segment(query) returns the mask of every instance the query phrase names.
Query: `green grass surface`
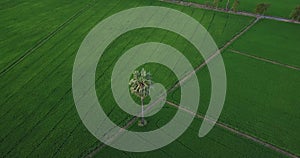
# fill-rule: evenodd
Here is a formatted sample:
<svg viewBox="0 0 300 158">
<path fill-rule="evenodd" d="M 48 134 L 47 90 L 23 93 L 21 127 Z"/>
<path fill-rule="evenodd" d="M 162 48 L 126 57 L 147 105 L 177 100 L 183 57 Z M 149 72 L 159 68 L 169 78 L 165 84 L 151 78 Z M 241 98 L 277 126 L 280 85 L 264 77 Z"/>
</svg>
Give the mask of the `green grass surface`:
<svg viewBox="0 0 300 158">
<path fill-rule="evenodd" d="M 300 67 L 300 51 L 298 45 L 300 38 L 300 25 L 297 24 L 285 23 L 269 20 L 263 20 L 258 22 L 255 26 L 246 33 L 242 37 L 232 44 L 230 48 L 236 50 L 272 60 L 283 63 L 288 65 Z"/>
<path fill-rule="evenodd" d="M 225 105 L 219 120 L 237 129 L 245 132 L 264 140 L 298 155 L 300 155 L 300 149 L 298 145 L 300 142 L 300 127 L 299 123 L 300 117 L 300 113 L 298 109 L 300 104 L 299 100 L 300 96 L 300 85 L 298 81 L 300 80 L 300 75 L 299 71 L 294 70 L 261 61 L 229 52 L 224 52 L 223 56 L 226 67 L 227 75 L 227 81 L 228 85 Z M 197 73 L 202 92 L 201 94 L 200 113 L 205 114 L 208 105 L 210 94 L 210 80 L 207 69 L 203 69 Z M 178 102 L 178 96 L 179 92 L 174 92 L 172 100 Z"/>
<path fill-rule="evenodd" d="M 217 45 L 221 47 L 253 20 L 252 18 L 207 11 L 159 2 L 134 0 L 130 1 L 117 1 L 101 0 L 85 10 L 59 31 L 43 45 L 0 78 L 1 93 L 0 98 L 0 124 L 1 128 L 0 137 L 0 155 L 8 157 L 20 156 L 25 157 L 77 157 L 86 155 L 101 143 L 90 134 L 82 123 L 76 111 L 71 90 L 71 76 L 74 59 L 81 42 L 85 36 L 98 22 L 112 14 L 125 9 L 138 6 L 151 5 L 166 6 L 180 10 L 192 16 L 208 29 L 216 41 Z M 298 109 L 300 84 L 296 81 L 300 80 L 299 72 L 228 52 L 223 55 L 226 67 L 228 79 L 228 89 L 226 102 L 220 120 L 229 125 L 296 154 L 300 156 L 300 128 L 299 124 L 300 114 Z M 1 25 L 1 48 L 0 68 L 4 67 L 22 55 L 40 39 L 55 29 L 77 11 L 84 7 L 88 2 L 78 1 L 71 6 L 67 3 L 60 5 L 55 1 L 23 1 L 18 4 L 12 1 L 2 1 L 0 9 L 1 15 L 5 20 Z M 151 152 L 143 153 L 136 153 L 124 152 L 108 147 L 103 148 L 95 157 L 242 157 L 282 157 L 284 156 L 249 140 L 240 137 L 219 127 L 215 127 L 205 138 L 198 138 L 198 131 L 202 120 L 196 118 L 190 127 L 179 139 L 165 147 Z M 122 111 L 115 103 L 110 88 L 110 77 L 115 61 L 127 50 L 138 44 L 148 42 L 162 42 L 178 49 L 189 59 L 194 68 L 204 61 L 194 47 L 183 38 L 175 34 L 164 30 L 147 28 L 135 30 L 124 34 L 111 44 L 98 64 L 96 85 L 98 97 L 105 111 L 116 124 L 123 125 L 132 117 Z M 231 48 L 244 52 L 298 66 L 299 56 L 296 45 L 299 38 L 297 35 L 298 25 L 282 23 L 264 20 L 260 22 L 233 44 Z M 130 129 L 136 131 L 147 131 L 162 126 L 174 116 L 176 108 L 165 105 L 163 109 L 155 115 L 147 118 L 148 124 L 145 129 L 134 124 Z M 170 88 L 177 80 L 169 70 L 156 64 L 148 64 L 144 67 L 151 71 L 155 81 L 163 84 L 166 88 Z M 209 99 L 210 87 L 210 79 L 206 68 L 197 73 L 201 87 L 201 99 L 199 113 L 205 113 Z M 178 102 L 179 89 L 168 96 L 169 100 Z M 19 18 L 18 10 L 23 10 L 23 14 Z M 18 39 L 23 39 L 16 45 Z M 277 44 L 287 42 L 283 45 Z M 30 16 L 38 12 L 35 16 Z"/>
<path fill-rule="evenodd" d="M 254 12 L 257 4 L 262 3 L 268 3 L 272 5 L 270 7 L 265 14 L 268 15 L 276 16 L 281 17 L 289 18 L 290 15 L 293 9 L 296 8 L 297 5 L 300 5 L 300 1 L 298 0 L 291 0 L 287 1 L 279 0 L 240 0 L 240 4 L 238 10 L 242 11 L 253 12 Z M 207 2 L 213 2 L 213 0 L 186 0 L 184 1 L 188 1 L 205 4 Z M 223 0 L 223 1 L 219 3 L 219 6 L 225 8 L 226 6 L 227 0 Z M 231 8 L 234 1 L 232 0 L 230 0 L 230 8 Z"/>
<path fill-rule="evenodd" d="M 95 4 L 76 18 L 42 46 L 29 55 L 16 66 L 0 78 L 0 84 L 1 88 L 6 90 L 1 91 L 0 100 L 1 107 L 0 114 L 0 119 L 1 129 L 0 136 L 1 142 L 0 149 L 1 155 L 9 157 L 20 156 L 26 157 L 43 156 L 48 156 L 71 157 L 83 155 L 100 143 L 85 129 L 79 118 L 75 108 L 71 91 L 71 76 L 74 59 L 81 42 L 90 29 L 102 19 L 121 10 L 137 6 L 148 5 L 159 5 L 168 6 L 182 11 L 193 16 L 203 24 L 211 33 L 220 47 L 253 20 L 250 18 L 224 14 L 207 11 L 157 2 L 147 1 L 132 1 L 128 2 L 120 1 L 112 3 L 108 0 L 104 0 Z M 99 99 L 101 101 L 105 103 L 104 107 L 107 112 L 111 112 L 110 118 L 117 123 L 123 123 L 128 119 L 128 115 L 121 112 L 112 101 L 108 93 L 99 94 L 108 89 L 110 76 L 106 75 L 112 71 L 111 66 L 116 60 L 117 54 L 121 55 L 124 51 L 137 44 L 148 41 L 162 41 L 161 37 L 164 37 L 163 42 L 174 46 L 183 52 L 190 59 L 193 66 L 198 65 L 202 61 L 195 51 L 185 40 L 174 34 L 161 30 L 148 29 L 144 30 L 136 30 L 124 35 L 107 50 L 106 57 L 99 64 L 100 68 L 96 70 L 99 81 L 106 81 L 102 86 L 98 85 Z M 170 87 L 171 84 L 166 76 L 161 76 L 156 78 Z M 6 44 L 2 49 L 13 50 L 13 43 Z M 265 149 L 258 146 L 259 154 L 272 154 L 270 151 L 264 153 Z M 246 145 L 251 145 L 251 143 L 242 139 L 237 137 L 236 139 Z M 12 58 L 1 58 L 6 63 L 10 63 Z M 23 34 L 9 37 L 12 38 L 24 38 Z M 28 35 L 34 38 L 40 38 L 41 36 Z M 232 155 L 236 151 L 232 151 L 227 153 Z M 24 52 L 28 48 L 24 46 L 23 51 L 19 52 Z M 224 150 L 217 154 L 221 155 Z M 28 27 L 32 24 L 27 23 Z M 158 67 L 156 66 L 153 71 Z"/>
<path fill-rule="evenodd" d="M 145 153 L 141 153 L 123 152 L 112 148 L 107 146 L 97 154 L 96 153 L 95 157 L 108 157 L 112 158 L 119 157 L 180 157 L 190 157 L 194 158 L 199 157 L 258 157 L 283 157 L 283 156 L 273 151 L 263 147 L 255 143 L 248 140 L 235 135 L 221 128 L 215 127 L 205 138 L 200 138 L 197 136 L 202 120 L 197 117 L 185 133 L 172 143 L 160 149 Z M 155 119 L 146 119 L 150 122 L 155 122 L 154 124 L 146 125 L 149 126 L 160 127 L 163 122 L 166 122 L 165 118 L 170 116 L 164 112 L 164 115 L 161 115 Z M 167 106 L 168 111 L 177 110 L 173 107 Z M 136 126 L 131 129 L 141 128 Z"/>
<path fill-rule="evenodd" d="M 71 19 L 70 18 L 81 10 L 85 8 L 89 2 L 89 1 L 80 0 L 74 1 L 69 0 L 65 1 L 54 0 L 52 1 L 25 0 L 15 1 L 5 0 L 0 2 L 0 17 L 1 21 L 0 26 L 0 52 L 0 71 L 2 71 L 8 64 L 24 55 L 26 51 L 27 51 L 35 46 L 37 42 L 42 40 L 61 25 Z M 67 22 L 63 27 L 68 24 Z"/>
</svg>

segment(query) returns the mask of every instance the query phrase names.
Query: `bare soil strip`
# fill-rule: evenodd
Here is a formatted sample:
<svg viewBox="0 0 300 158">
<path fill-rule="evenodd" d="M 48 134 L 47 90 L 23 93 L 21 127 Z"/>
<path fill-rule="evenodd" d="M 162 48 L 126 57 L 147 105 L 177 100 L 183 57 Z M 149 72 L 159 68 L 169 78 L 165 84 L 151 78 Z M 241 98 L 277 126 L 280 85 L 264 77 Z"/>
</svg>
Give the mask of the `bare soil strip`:
<svg viewBox="0 0 300 158">
<path fill-rule="evenodd" d="M 284 22 L 291 23 L 300 24 L 300 22 L 289 19 L 278 17 L 262 15 L 260 15 L 248 12 L 239 11 L 235 12 L 233 11 L 229 11 L 225 9 L 221 8 L 213 8 L 215 7 L 205 5 L 192 2 L 187 2 L 176 0 L 161 0 L 159 1 L 170 3 L 186 6 L 189 6 L 203 9 L 216 11 L 219 12 L 228 13 L 238 15 L 240 15 L 252 17 L 259 17 L 265 19 L 269 19 Z"/>
<path fill-rule="evenodd" d="M 230 49 L 229 51 L 233 53 L 239 54 L 247 57 L 255 59 L 269 63 L 280 66 L 285 67 L 290 69 L 294 69 L 295 70 L 300 71 L 300 68 L 295 66 L 292 66 L 285 64 L 279 62 L 264 58 L 253 55 L 252 55 L 245 53 L 235 50 Z"/>
<path fill-rule="evenodd" d="M 197 113 L 195 113 L 181 106 L 175 104 L 171 102 L 167 101 L 167 105 L 168 104 L 174 107 L 184 111 L 191 114 L 192 115 L 196 116 L 197 118 L 204 119 L 208 121 L 215 122 L 215 125 L 227 130 L 235 134 L 250 140 L 255 142 L 266 147 L 270 149 L 278 152 L 286 156 L 294 158 L 298 158 L 299 157 L 285 150 L 275 146 L 271 144 L 266 142 L 267 141 L 263 141 L 258 138 L 242 132 L 235 129 L 223 123 L 219 122 L 217 122 Z"/>
<path fill-rule="evenodd" d="M 206 61 L 202 63 L 193 71 L 189 73 L 176 84 L 171 88 L 167 91 L 168 94 L 172 92 L 177 89 L 180 85 L 187 81 L 192 75 L 201 69 L 206 66 L 207 62 L 208 63 L 222 52 L 233 42 L 237 39 L 247 31 L 253 26 L 260 20 L 260 18 L 256 18 L 254 21 L 247 26 L 240 32 L 236 35 L 229 41 L 218 51 L 209 57 Z M 128 128 L 134 123 L 135 123 L 138 118 L 139 117 L 134 117 L 123 127 L 122 127 L 124 130 L 118 131 L 121 133 L 116 133 L 113 137 L 110 138 L 109 142 L 111 142 L 114 140 L 123 132 Z M 94 156 L 106 146 L 107 145 L 103 143 L 90 152 L 85 156 L 83 157 L 89 158 Z M 149 105 L 145 111 L 149 110 L 152 107 L 156 105 L 156 103 L 162 99 L 164 99 L 161 97 L 151 105 Z"/>
</svg>

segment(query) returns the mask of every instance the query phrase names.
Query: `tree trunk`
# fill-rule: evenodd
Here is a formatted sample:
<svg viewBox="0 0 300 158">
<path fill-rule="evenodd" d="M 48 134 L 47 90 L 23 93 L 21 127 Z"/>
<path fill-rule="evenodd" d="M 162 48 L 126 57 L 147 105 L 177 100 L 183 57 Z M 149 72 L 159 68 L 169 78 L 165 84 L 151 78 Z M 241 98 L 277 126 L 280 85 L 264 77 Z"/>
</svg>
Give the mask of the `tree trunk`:
<svg viewBox="0 0 300 158">
<path fill-rule="evenodd" d="M 142 115 L 141 122 L 144 126 L 144 110 L 143 97 L 141 97 L 141 101 L 142 109 Z"/>
<path fill-rule="evenodd" d="M 230 0 L 227 0 L 226 9 L 226 11 L 228 11 L 228 7 L 229 7 Z"/>
</svg>

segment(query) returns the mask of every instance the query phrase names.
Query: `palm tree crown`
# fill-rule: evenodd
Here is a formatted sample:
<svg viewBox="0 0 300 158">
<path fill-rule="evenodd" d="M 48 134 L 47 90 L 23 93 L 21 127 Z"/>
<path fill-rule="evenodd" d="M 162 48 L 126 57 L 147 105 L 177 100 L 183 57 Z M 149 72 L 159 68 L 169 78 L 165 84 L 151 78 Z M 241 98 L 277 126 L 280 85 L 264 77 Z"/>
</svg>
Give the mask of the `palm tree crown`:
<svg viewBox="0 0 300 158">
<path fill-rule="evenodd" d="M 151 74 L 146 72 L 143 68 L 141 71 L 134 71 L 133 76 L 133 77 L 129 82 L 130 89 L 131 93 L 135 94 L 136 96 L 140 97 L 141 101 L 142 109 L 142 118 L 140 122 L 139 123 L 140 126 L 144 126 L 146 123 L 145 119 L 144 118 L 144 106 L 143 102 L 144 98 L 148 96 L 150 92 L 150 87 L 152 83 L 151 78 Z"/>
<path fill-rule="evenodd" d="M 131 93 L 132 93 L 141 98 L 144 98 L 148 96 L 149 95 L 150 87 L 152 83 L 151 79 L 151 75 L 148 71 L 148 73 L 143 69 L 140 71 L 134 71 L 133 76 L 133 78 L 129 81 L 130 89 Z"/>
</svg>

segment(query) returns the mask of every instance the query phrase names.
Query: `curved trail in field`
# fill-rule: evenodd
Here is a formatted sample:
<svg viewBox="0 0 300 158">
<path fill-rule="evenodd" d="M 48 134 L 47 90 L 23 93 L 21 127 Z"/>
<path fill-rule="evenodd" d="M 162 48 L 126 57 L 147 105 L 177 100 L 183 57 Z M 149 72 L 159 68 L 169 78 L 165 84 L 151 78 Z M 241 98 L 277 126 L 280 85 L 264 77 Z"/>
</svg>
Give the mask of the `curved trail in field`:
<svg viewBox="0 0 300 158">
<path fill-rule="evenodd" d="M 179 85 L 187 81 L 193 74 L 197 72 L 201 69 L 206 66 L 206 64 L 219 55 L 231 44 L 236 40 L 242 35 L 246 32 L 260 20 L 260 18 L 256 18 L 256 19 L 249 24 L 249 25 L 244 28 L 230 40 L 221 48 L 217 52 L 210 56 L 207 60 L 202 63 L 196 68 L 191 72 L 189 73 L 184 77 L 176 84 L 171 88 L 167 91 L 168 94 L 172 92 L 181 86 Z M 123 128 L 123 129 L 117 132 L 109 141 L 109 142 L 113 141 L 123 132 L 127 129 L 134 123 L 135 123 L 138 118 L 139 117 L 133 117 Z M 107 145 L 105 144 L 104 143 L 99 146 L 83 157 L 89 158 L 94 156 L 102 149 Z M 151 107 L 155 106 L 156 102 L 162 99 L 164 98 L 159 98 L 154 104 L 150 105 L 145 111 L 149 110 Z"/>
<path fill-rule="evenodd" d="M 243 30 L 236 35 L 230 40 L 221 48 L 215 53 L 209 57 L 206 61 L 201 64 L 196 68 L 195 69 L 195 70 L 189 73 L 176 84 L 172 89 L 175 89 L 179 87 L 181 83 L 185 82 L 188 79 L 195 73 L 201 69 L 205 66 L 212 60 L 217 56 L 219 55 L 235 41 L 246 32 L 257 23 L 260 19 L 261 18 L 257 18 L 251 23 L 249 24 L 251 25 L 246 26 Z"/>
<path fill-rule="evenodd" d="M 240 15 L 252 17 L 259 17 L 265 19 L 269 19 L 284 22 L 291 23 L 300 24 L 300 22 L 289 19 L 284 18 L 280 17 L 268 16 L 264 15 L 260 15 L 248 12 L 240 11 L 235 12 L 233 11 L 227 11 L 226 9 L 220 8 L 216 8 L 212 7 L 197 3 L 191 2 L 187 2 L 176 0 L 160 0 L 160 1 L 169 3 L 178 4 L 176 5 L 190 6 L 203 9 L 216 11 L 219 12 L 228 13 L 238 15 Z"/>
<path fill-rule="evenodd" d="M 212 120 L 208 118 L 203 116 L 203 115 L 196 113 L 193 112 L 183 107 L 171 102 L 167 101 L 166 100 L 167 105 L 168 103 L 169 105 L 184 111 L 191 114 L 192 115 L 196 116 L 198 118 L 212 122 L 215 122 L 215 126 L 216 125 L 233 133 L 240 136 L 255 142 L 264 146 L 270 149 L 278 152 L 286 156 L 294 158 L 298 158 L 297 156 L 289 152 L 282 149 L 271 144 L 261 140 L 258 138 L 242 132 L 235 129 L 223 123 L 213 120 Z"/>
<path fill-rule="evenodd" d="M 290 68 L 288 69 L 293 69 L 299 71 L 300 71 L 300 67 L 293 66 L 286 64 L 282 63 L 272 60 L 260 57 L 253 55 L 252 55 L 245 53 L 235 50 L 230 49 L 229 51 L 233 53 L 238 54 L 251 58 L 262 61 L 276 65 L 283 67 Z"/>
</svg>

